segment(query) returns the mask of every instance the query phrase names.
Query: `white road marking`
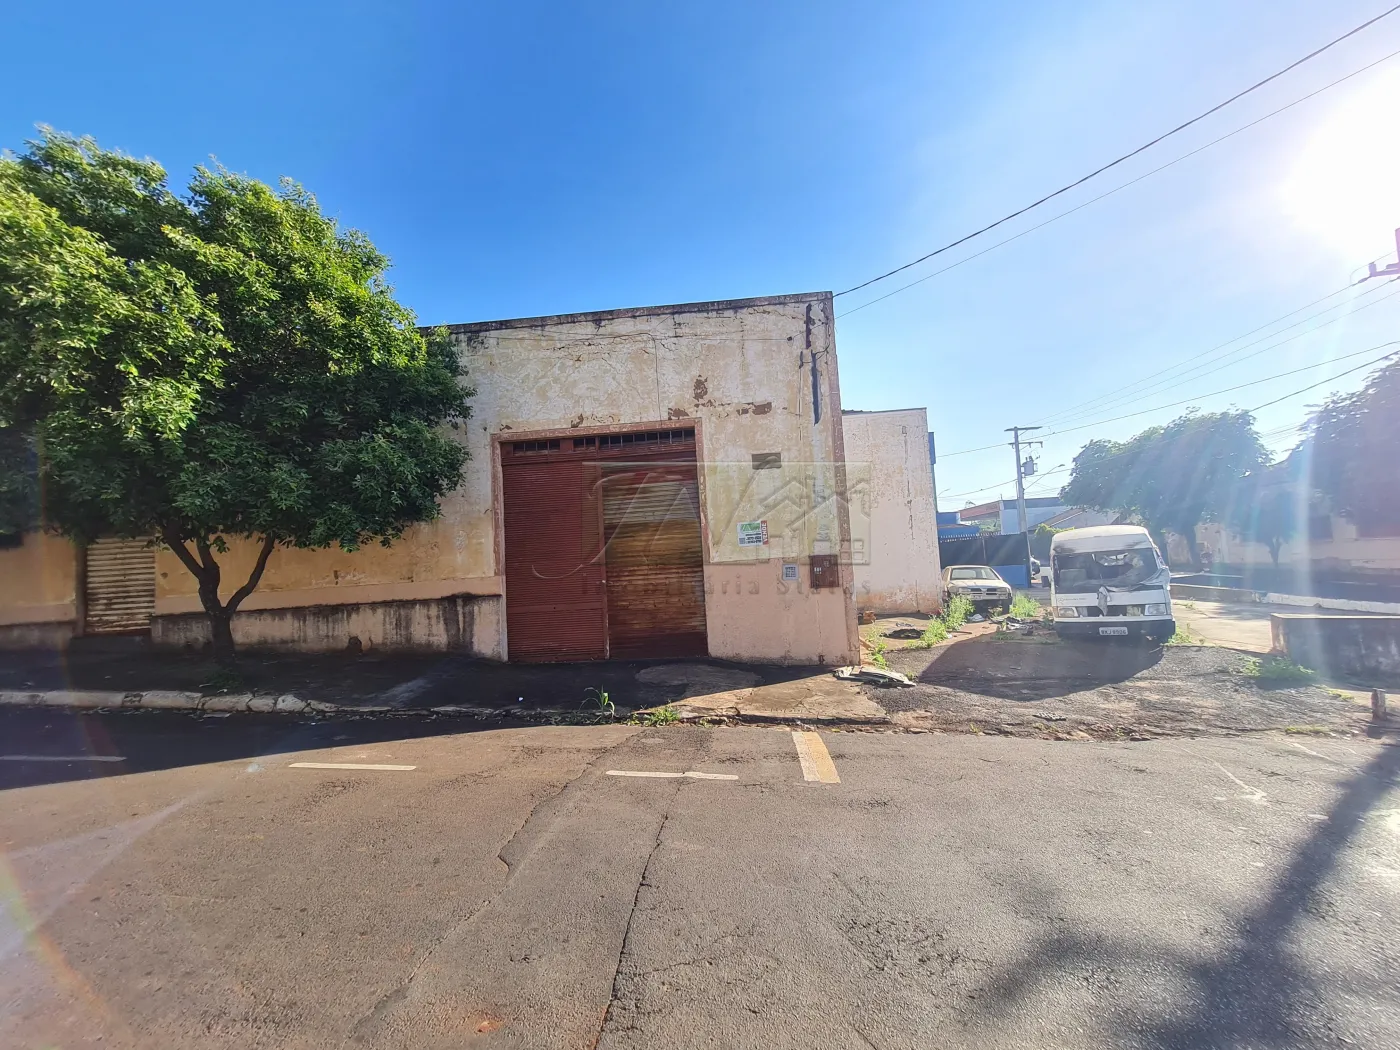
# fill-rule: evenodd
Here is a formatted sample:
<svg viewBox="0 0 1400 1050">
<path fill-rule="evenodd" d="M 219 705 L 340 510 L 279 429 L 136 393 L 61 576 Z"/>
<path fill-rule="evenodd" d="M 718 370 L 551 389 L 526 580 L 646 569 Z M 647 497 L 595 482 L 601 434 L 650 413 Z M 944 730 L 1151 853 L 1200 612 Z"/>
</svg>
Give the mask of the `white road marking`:
<svg viewBox="0 0 1400 1050">
<path fill-rule="evenodd" d="M 739 779 L 737 775 L 709 773 L 689 771 L 683 773 L 671 772 L 608 770 L 605 775 L 648 778 L 682 778 L 735 781 Z"/>
<path fill-rule="evenodd" d="M 45 755 L 5 754 L 0 756 L 0 760 L 6 761 L 29 762 L 62 762 L 66 763 L 79 762 L 116 762 L 125 761 L 125 756 L 99 755 L 59 756 Z"/>
<path fill-rule="evenodd" d="M 1307 747 L 1293 740 L 1291 744 L 1296 748 L 1314 757 L 1325 759 L 1328 757 Z"/>
<path fill-rule="evenodd" d="M 417 769 L 416 765 L 380 764 L 346 763 L 290 762 L 290 768 L 346 770 L 401 771 L 409 771 Z"/>
<path fill-rule="evenodd" d="M 1249 786 L 1227 770 L 1220 763 L 1216 762 L 1217 768 L 1242 789 L 1247 793 L 1242 796 L 1245 800 L 1258 805 L 1267 805 L 1267 795 L 1261 790 Z"/>
<path fill-rule="evenodd" d="M 793 731 L 792 735 L 806 782 L 840 783 L 840 779 L 830 755 L 819 733 L 808 731 Z"/>
</svg>

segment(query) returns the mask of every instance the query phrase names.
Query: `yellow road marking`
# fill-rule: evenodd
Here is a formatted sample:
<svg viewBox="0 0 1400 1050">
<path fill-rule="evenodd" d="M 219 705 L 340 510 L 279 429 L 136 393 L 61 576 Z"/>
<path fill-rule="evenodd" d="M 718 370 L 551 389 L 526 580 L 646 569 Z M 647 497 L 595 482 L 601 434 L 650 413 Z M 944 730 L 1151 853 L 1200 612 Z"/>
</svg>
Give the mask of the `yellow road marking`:
<svg viewBox="0 0 1400 1050">
<path fill-rule="evenodd" d="M 290 768 L 350 770 L 399 771 L 409 771 L 414 770 L 418 767 L 411 765 L 344 763 L 295 762 L 290 764 Z"/>
<path fill-rule="evenodd" d="M 825 783 L 840 783 L 840 779 L 830 755 L 819 733 L 807 731 L 793 731 L 792 735 L 804 776 L 804 780 Z"/>
</svg>

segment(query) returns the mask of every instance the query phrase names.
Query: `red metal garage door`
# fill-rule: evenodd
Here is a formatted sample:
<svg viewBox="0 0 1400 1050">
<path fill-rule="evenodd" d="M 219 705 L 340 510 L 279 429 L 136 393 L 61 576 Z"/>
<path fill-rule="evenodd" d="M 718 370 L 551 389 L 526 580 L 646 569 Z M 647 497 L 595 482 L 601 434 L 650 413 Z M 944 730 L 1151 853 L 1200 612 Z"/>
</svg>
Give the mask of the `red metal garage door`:
<svg viewBox="0 0 1400 1050">
<path fill-rule="evenodd" d="M 598 504 L 587 464 L 581 457 L 549 455 L 560 452 L 560 440 L 545 442 L 518 442 L 502 444 L 507 631 L 509 658 L 521 662 L 549 662 L 603 659 L 607 654 L 605 589 Z"/>
<path fill-rule="evenodd" d="M 683 429 L 501 443 L 507 626 L 510 659 L 525 662 L 702 655 L 707 651 L 694 430 Z"/>
</svg>

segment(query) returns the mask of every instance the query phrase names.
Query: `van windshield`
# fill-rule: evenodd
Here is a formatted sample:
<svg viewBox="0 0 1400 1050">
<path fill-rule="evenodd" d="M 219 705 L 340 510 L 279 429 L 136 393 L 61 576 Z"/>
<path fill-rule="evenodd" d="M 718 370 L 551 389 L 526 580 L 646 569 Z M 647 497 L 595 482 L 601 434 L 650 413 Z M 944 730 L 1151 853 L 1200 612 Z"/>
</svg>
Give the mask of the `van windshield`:
<svg viewBox="0 0 1400 1050">
<path fill-rule="evenodd" d="M 1129 588 L 1143 584 L 1159 572 L 1159 564 L 1153 550 L 1149 548 L 1137 548 L 1132 550 L 1058 554 L 1054 555 L 1052 565 L 1055 586 L 1062 590 L 1096 590 L 1101 586 Z"/>
</svg>

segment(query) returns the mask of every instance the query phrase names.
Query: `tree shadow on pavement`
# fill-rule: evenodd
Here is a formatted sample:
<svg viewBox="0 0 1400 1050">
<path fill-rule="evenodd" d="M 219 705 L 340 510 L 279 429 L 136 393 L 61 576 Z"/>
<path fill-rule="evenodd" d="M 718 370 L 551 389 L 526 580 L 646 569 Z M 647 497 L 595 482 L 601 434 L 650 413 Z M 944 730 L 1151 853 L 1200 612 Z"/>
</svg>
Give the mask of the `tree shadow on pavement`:
<svg viewBox="0 0 1400 1050">
<path fill-rule="evenodd" d="M 912 675 L 918 683 L 946 687 L 1012 701 L 1036 701 L 1063 696 L 1071 692 L 1123 682 L 1157 665 L 1164 657 L 1160 646 L 1137 643 L 1059 641 L 1043 644 L 1030 640 L 999 640 L 992 636 L 982 636 L 932 650 L 930 662 Z"/>
<path fill-rule="evenodd" d="M 1097 964 L 1141 965 L 1156 976 L 1155 984 L 1167 983 L 1186 989 L 1174 1002 L 1154 997 L 1155 1017 L 1131 1011 L 1121 994 L 1104 1003 L 1103 1024 L 1116 1030 L 1115 1045 L 1138 1045 L 1160 1050 L 1238 1050 L 1245 1048 L 1291 1048 L 1347 1042 L 1333 1026 L 1336 1014 L 1325 997 L 1320 966 L 1311 968 L 1289 942 L 1297 935 L 1300 918 L 1317 912 L 1320 891 L 1369 813 L 1396 784 L 1400 768 L 1400 746 L 1385 746 L 1345 787 L 1325 819 L 1316 824 L 1261 902 L 1234 921 L 1228 948 L 1208 959 L 1178 957 L 1107 938 L 1060 931 L 1043 937 L 1015 965 L 1001 972 L 984 990 L 983 1002 L 998 1016 L 1009 1015 L 1031 995 L 1047 974 Z M 1378 985 L 1390 987 L 1394 974 L 1376 974 Z M 1336 977 L 1335 965 L 1329 963 L 1327 976 Z"/>
<path fill-rule="evenodd" d="M 119 776 L 223 762 L 250 760 L 319 749 L 372 745 L 447 735 L 524 727 L 531 723 L 415 713 L 406 715 L 341 717 L 329 720 L 308 717 L 246 714 L 221 717 L 178 711 L 92 712 L 67 709 L 10 707 L 0 709 L 0 791 L 31 786 Z"/>
</svg>

